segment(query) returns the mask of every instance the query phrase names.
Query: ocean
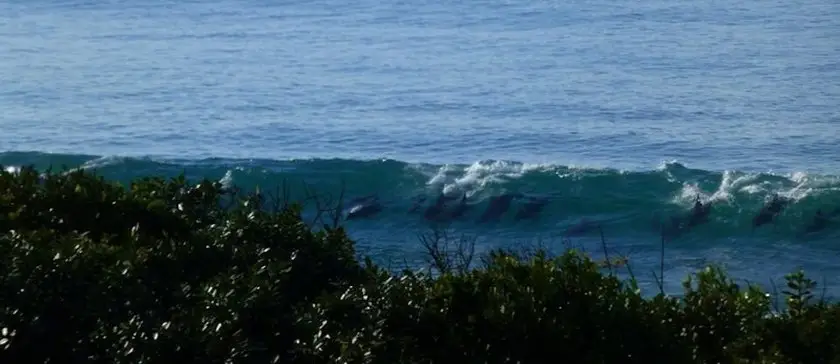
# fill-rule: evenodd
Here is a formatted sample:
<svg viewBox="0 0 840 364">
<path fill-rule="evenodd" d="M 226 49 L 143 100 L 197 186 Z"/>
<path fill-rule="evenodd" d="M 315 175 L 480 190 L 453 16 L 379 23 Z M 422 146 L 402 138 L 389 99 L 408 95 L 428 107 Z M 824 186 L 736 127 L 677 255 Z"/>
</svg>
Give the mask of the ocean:
<svg viewBox="0 0 840 364">
<path fill-rule="evenodd" d="M 826 287 L 828 297 L 840 297 L 840 214 L 809 234 L 817 209 L 830 216 L 840 205 L 840 5 L 817 0 L 724 2 L 708 1 L 471 1 L 452 3 L 412 0 L 382 3 L 370 1 L 79 1 L 0 1 L 0 164 L 9 169 L 21 166 L 88 168 L 120 181 L 149 174 L 213 179 L 248 188 L 271 189 L 284 181 L 335 194 L 343 186 L 348 197 L 378 193 L 384 209 L 374 216 L 346 221 L 360 252 L 384 264 L 420 265 L 424 255 L 417 236 L 432 229 L 422 213 L 409 212 L 417 196 L 466 195 L 470 209 L 448 226 L 454 233 L 475 237 L 478 251 L 536 245 L 559 251 L 572 244 L 598 254 L 601 240 L 598 222 L 612 253 L 626 255 L 645 292 L 657 290 L 651 273 L 660 269 L 660 234 L 674 216 L 687 216 L 696 198 L 712 207 L 706 221 L 667 239 L 665 251 L 665 289 L 676 294 L 687 274 L 713 263 L 722 265 L 741 283 L 748 281 L 768 286 L 799 267 Z M 493 196 L 505 193 L 524 193 L 498 221 L 479 221 Z M 753 218 L 774 194 L 790 202 L 770 224 L 753 229 Z M 547 199 L 541 214 L 531 220 L 516 218 L 529 195 Z"/>
</svg>

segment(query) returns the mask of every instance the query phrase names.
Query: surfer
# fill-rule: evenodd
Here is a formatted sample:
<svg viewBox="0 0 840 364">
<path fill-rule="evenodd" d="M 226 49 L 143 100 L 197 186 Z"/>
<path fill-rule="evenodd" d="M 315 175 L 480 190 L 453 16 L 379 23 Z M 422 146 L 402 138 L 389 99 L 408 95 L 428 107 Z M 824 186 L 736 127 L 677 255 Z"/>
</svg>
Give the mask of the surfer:
<svg viewBox="0 0 840 364">
<path fill-rule="evenodd" d="M 771 200 L 765 204 L 756 216 L 754 217 L 752 225 L 754 229 L 766 224 L 772 222 L 775 217 L 790 203 L 789 199 L 781 197 L 777 194 L 774 194 Z"/>
</svg>

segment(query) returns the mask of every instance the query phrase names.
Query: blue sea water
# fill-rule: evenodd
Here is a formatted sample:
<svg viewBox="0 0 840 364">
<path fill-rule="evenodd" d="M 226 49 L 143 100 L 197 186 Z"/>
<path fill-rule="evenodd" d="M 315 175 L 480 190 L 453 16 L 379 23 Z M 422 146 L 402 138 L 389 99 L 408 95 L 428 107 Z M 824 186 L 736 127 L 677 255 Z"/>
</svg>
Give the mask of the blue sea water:
<svg viewBox="0 0 840 364">
<path fill-rule="evenodd" d="M 273 186 L 285 179 L 310 183 L 322 190 L 335 191 L 343 179 L 349 194 L 380 193 L 386 209 L 375 218 L 347 223 L 362 252 L 383 260 L 418 262 L 423 257 L 415 235 L 428 227 L 421 216 L 406 212 L 418 194 L 466 193 L 476 207 L 452 227 L 478 237 L 479 250 L 533 243 L 535 239 L 561 249 L 565 238 L 595 250 L 601 237 L 592 230 L 570 237 L 564 232 L 584 221 L 604 221 L 603 232 L 614 251 L 628 254 L 638 276 L 651 288 L 650 270 L 659 268 L 659 226 L 672 215 L 686 213 L 697 195 L 714 206 L 710 221 L 668 242 L 666 252 L 666 288 L 676 292 L 684 275 L 709 263 L 720 263 L 738 277 L 764 284 L 799 266 L 828 285 L 830 295 L 840 296 L 840 222 L 814 234 L 803 234 L 817 208 L 830 212 L 840 204 L 840 5 L 830 1 L 538 1 L 392 2 L 354 1 L 103 1 L 0 1 L 0 165 L 89 167 L 118 179 L 150 174 L 186 174 L 247 186 Z M 515 221 L 517 202 L 498 224 L 476 223 L 490 196 L 504 191 L 549 196 L 553 199 L 537 221 Z M 752 216 L 774 192 L 794 201 L 772 224 L 751 231 Z"/>
</svg>

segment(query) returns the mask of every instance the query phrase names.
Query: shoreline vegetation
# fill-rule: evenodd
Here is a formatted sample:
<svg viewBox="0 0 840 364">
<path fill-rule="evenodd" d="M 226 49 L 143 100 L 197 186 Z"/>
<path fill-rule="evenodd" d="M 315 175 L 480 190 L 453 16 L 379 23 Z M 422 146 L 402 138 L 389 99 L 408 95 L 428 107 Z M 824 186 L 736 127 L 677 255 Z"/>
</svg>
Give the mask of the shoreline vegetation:
<svg viewBox="0 0 840 364">
<path fill-rule="evenodd" d="M 603 256 L 571 249 L 553 255 L 539 247 L 529 250 L 496 250 L 476 255 L 473 239 L 451 236 L 441 228 L 419 238 L 430 259 L 426 270 L 392 272 L 357 254 L 353 242 L 342 227 L 341 197 L 320 195 L 308 188 L 305 200 L 292 204 L 285 185 L 275 194 L 243 193 L 210 180 L 146 177 L 124 186 L 83 170 L 43 174 L 30 167 L 0 172 L 0 240 L 0 363 L 165 363 L 180 362 L 229 363 L 542 363 L 566 359 L 578 363 L 840 363 L 840 303 L 826 302 L 815 283 L 801 271 L 788 274 L 785 291 L 766 292 L 754 284 L 740 285 L 714 265 L 685 278 L 683 295 L 642 297 L 627 257 L 610 256 L 602 231 Z M 301 204 L 314 205 L 317 213 L 304 221 Z M 631 279 L 620 279 L 616 272 L 626 268 Z"/>
</svg>

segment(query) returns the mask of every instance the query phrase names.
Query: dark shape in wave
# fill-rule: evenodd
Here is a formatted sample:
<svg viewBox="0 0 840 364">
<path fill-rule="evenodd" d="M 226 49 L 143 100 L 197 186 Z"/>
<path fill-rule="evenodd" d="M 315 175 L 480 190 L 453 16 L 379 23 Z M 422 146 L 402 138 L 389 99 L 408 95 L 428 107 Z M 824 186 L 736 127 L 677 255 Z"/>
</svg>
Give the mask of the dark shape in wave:
<svg viewBox="0 0 840 364">
<path fill-rule="evenodd" d="M 226 185 L 240 187 L 244 193 L 259 185 L 269 190 L 287 181 L 292 187 L 292 200 L 305 200 L 306 194 L 297 184 L 304 181 L 317 192 L 337 196 L 341 194 L 362 195 L 375 190 L 382 199 L 359 204 L 353 213 L 346 210 L 351 220 L 376 218 L 388 223 L 382 226 L 400 226 L 427 221 L 388 211 L 426 212 L 431 195 L 443 190 L 455 190 L 461 198 L 447 197 L 443 209 L 429 213 L 438 221 L 506 221 L 494 227 L 511 231 L 535 228 L 568 230 L 569 235 L 590 233 L 597 226 L 609 223 L 609 234 L 621 235 L 657 233 L 669 225 L 690 227 L 693 237 L 723 237 L 750 236 L 749 226 L 762 226 L 774 221 L 774 234 L 828 231 L 834 227 L 833 219 L 825 220 L 840 204 L 840 177 L 812 174 L 785 175 L 736 171 L 719 172 L 688 168 L 678 163 L 669 163 L 655 170 L 629 171 L 544 165 L 536 166 L 504 161 L 484 161 L 466 165 L 411 164 L 393 160 L 345 160 L 341 159 L 277 160 L 206 159 L 202 160 L 106 157 L 18 152 L 0 153 L 0 165 L 9 166 L 33 165 L 42 170 L 61 167 L 95 169 L 98 175 L 126 183 L 136 178 L 154 175 L 173 177 L 183 173 L 189 180 L 216 179 Z M 692 215 L 680 196 L 698 192 L 712 203 L 702 204 L 709 212 Z M 529 198 L 514 198 L 516 191 L 527 191 L 535 196 L 553 196 L 549 204 L 529 204 Z M 767 204 L 763 196 L 775 194 L 787 196 L 782 204 Z M 467 224 L 465 228 L 488 229 L 491 224 Z M 660 222 L 655 229 L 647 228 L 653 216 Z M 473 220 L 468 216 L 476 209 L 484 210 Z M 502 218 L 515 209 L 515 213 L 510 220 Z M 508 224 L 517 221 L 528 221 L 534 224 Z M 820 207 L 824 216 L 813 215 Z"/>
<path fill-rule="evenodd" d="M 362 218 L 372 217 L 383 210 L 383 205 L 380 203 L 378 195 L 374 194 L 362 197 L 351 200 L 349 208 L 345 219 L 350 220 Z"/>
<path fill-rule="evenodd" d="M 468 198 L 465 192 L 460 199 L 458 205 L 456 205 L 450 213 L 448 217 L 451 219 L 457 219 L 462 217 L 474 206 L 468 203 Z"/>
<path fill-rule="evenodd" d="M 666 237 L 673 238 L 677 237 L 688 232 L 692 229 L 709 221 L 709 217 L 712 211 L 712 202 L 703 203 L 699 195 L 697 195 L 692 210 L 686 214 L 681 214 L 670 216 L 670 224 L 664 227 L 662 232 Z"/>
<path fill-rule="evenodd" d="M 822 209 L 819 209 L 816 211 L 811 223 L 804 229 L 804 234 L 811 234 L 819 232 L 824 230 L 835 223 L 836 217 L 840 215 L 840 206 L 833 211 L 829 213 L 823 213 Z"/>
<path fill-rule="evenodd" d="M 446 208 L 446 203 L 454 199 L 453 197 L 446 196 L 445 194 L 441 193 L 436 200 L 435 203 L 427 208 L 424 213 L 424 217 L 428 220 L 433 221 L 439 221 L 443 219 Z"/>
<path fill-rule="evenodd" d="M 529 197 L 527 202 L 520 208 L 515 216 L 515 220 L 519 221 L 525 219 L 536 219 L 550 201 L 547 197 Z"/>
<path fill-rule="evenodd" d="M 478 220 L 479 223 L 492 222 L 498 222 L 503 214 L 508 211 L 514 199 L 523 197 L 522 193 L 506 193 L 498 196 L 491 197 L 490 202 L 488 207 Z"/>
<path fill-rule="evenodd" d="M 774 194 L 769 202 L 767 202 L 753 219 L 752 228 L 755 229 L 771 222 L 782 212 L 782 210 L 790 204 L 791 200 L 787 198 L 781 197 L 777 194 Z"/>
</svg>

